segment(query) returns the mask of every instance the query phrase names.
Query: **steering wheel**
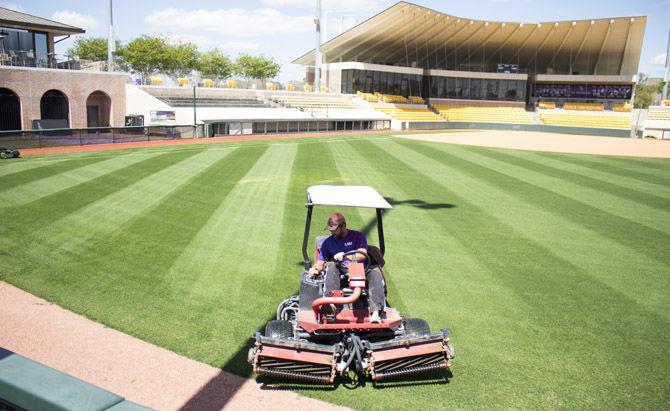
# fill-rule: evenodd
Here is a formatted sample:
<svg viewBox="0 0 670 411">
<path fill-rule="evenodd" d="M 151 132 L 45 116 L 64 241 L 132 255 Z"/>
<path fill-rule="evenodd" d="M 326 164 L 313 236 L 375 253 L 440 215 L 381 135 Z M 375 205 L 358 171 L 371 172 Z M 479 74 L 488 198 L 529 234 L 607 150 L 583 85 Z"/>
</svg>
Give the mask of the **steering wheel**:
<svg viewBox="0 0 670 411">
<path fill-rule="evenodd" d="M 347 251 L 349 252 L 344 253 L 342 261 L 338 262 L 339 265 L 343 260 L 344 262 L 344 258 L 350 255 L 361 254 L 365 255 L 365 261 L 364 266 L 366 269 L 369 263 L 369 257 L 366 251 L 361 251 L 357 249 L 358 250 Z"/>
</svg>

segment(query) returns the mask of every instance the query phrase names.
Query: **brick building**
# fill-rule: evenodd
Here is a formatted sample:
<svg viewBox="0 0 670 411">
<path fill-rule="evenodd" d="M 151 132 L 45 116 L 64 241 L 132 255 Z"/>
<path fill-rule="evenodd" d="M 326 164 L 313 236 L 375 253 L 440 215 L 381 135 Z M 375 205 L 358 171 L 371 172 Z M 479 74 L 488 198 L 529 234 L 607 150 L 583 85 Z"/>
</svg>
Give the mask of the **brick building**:
<svg viewBox="0 0 670 411">
<path fill-rule="evenodd" d="M 103 66 L 56 55 L 54 45 L 60 37 L 83 33 L 83 29 L 0 7 L 0 131 L 39 128 L 76 128 L 106 126 L 123 126 L 126 102 L 125 89 L 128 74 L 100 71 Z"/>
</svg>

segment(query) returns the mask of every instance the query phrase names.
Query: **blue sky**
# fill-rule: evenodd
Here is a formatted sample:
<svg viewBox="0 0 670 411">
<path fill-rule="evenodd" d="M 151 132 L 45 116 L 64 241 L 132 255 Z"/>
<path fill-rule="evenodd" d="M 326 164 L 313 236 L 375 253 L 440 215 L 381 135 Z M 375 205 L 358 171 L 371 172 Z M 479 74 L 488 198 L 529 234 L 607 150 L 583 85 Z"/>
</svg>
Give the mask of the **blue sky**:
<svg viewBox="0 0 670 411">
<path fill-rule="evenodd" d="M 114 0 L 115 36 L 123 42 L 141 34 L 163 34 L 172 38 L 195 42 L 203 50 L 218 47 L 233 57 L 241 53 L 262 54 L 274 57 L 283 67 L 279 81 L 298 80 L 303 77 L 303 69 L 289 62 L 314 47 L 313 26 L 314 0 L 270 0 L 224 1 L 202 0 L 179 1 L 167 0 L 158 1 Z M 534 22 L 644 15 L 648 18 L 639 71 L 655 76 L 662 76 L 670 19 L 670 0 L 487 0 L 459 1 L 415 0 L 414 3 L 453 15 L 477 19 L 503 21 Z M 81 27 L 87 30 L 86 36 L 105 36 L 107 32 L 108 0 L 60 0 L 56 2 L 44 0 L 0 0 L 0 6 L 14 9 Z M 396 1 L 376 0 L 322 0 L 327 17 L 326 29 L 329 38 L 340 33 L 341 24 L 345 30 L 389 6 Z M 59 44 L 56 52 L 63 53 L 72 44 L 70 39 Z"/>
</svg>

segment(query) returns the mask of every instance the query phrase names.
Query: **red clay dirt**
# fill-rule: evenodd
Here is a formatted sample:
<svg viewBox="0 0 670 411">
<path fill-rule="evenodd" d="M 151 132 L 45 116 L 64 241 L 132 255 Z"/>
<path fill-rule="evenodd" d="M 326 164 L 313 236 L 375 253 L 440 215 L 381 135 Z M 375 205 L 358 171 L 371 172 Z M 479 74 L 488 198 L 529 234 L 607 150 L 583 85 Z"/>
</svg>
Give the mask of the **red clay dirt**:
<svg viewBox="0 0 670 411">
<path fill-rule="evenodd" d="M 344 408 L 302 396 L 288 390 L 278 390 L 198 362 L 104 326 L 0 281 L 0 346 L 21 355 L 115 393 L 131 401 L 160 410 L 196 410 L 201 411 L 227 409 L 234 410 L 344 410 Z"/>
</svg>

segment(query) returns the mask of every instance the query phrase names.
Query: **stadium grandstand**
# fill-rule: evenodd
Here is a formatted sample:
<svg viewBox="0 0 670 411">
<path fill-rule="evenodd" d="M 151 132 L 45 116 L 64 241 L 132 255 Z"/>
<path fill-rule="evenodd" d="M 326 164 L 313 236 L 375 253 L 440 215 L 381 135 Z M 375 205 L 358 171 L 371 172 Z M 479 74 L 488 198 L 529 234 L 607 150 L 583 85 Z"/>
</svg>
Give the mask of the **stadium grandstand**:
<svg viewBox="0 0 670 411">
<path fill-rule="evenodd" d="M 321 86 L 347 94 L 357 94 L 362 98 L 373 102 L 378 95 L 398 96 L 391 104 L 404 104 L 411 98 L 427 102 L 425 108 L 447 121 L 563 125 L 630 130 L 632 118 L 630 111 L 647 17 L 641 16 L 531 23 L 475 20 L 451 15 L 406 2 L 399 2 L 320 46 Z M 295 59 L 293 63 L 305 65 L 308 81 L 315 79 L 316 54 L 313 50 Z M 406 108 L 400 106 L 397 110 L 387 107 L 383 111 L 394 117 L 406 119 Z"/>
</svg>

